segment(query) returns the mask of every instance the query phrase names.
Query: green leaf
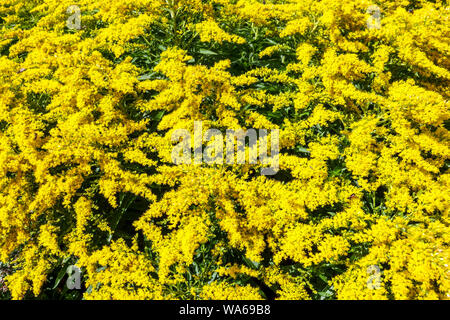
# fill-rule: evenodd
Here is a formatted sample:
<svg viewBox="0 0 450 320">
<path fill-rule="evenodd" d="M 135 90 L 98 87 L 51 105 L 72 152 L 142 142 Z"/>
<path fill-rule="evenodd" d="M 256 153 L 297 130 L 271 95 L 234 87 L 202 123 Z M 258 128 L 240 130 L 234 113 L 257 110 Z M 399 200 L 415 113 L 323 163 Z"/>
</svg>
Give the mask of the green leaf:
<svg viewBox="0 0 450 320">
<path fill-rule="evenodd" d="M 246 265 L 249 267 L 254 269 L 258 269 L 258 268 L 260 264 L 257 262 L 253 261 L 250 259 L 246 257 L 243 257 L 243 259 Z"/>
<path fill-rule="evenodd" d="M 152 73 L 145 74 L 138 77 L 138 80 L 141 81 L 148 80 L 152 78 L 154 74 L 155 76 L 156 72 L 150 72 Z"/>
<path fill-rule="evenodd" d="M 199 51 L 197 51 L 201 54 L 206 55 L 216 55 L 218 54 L 214 52 L 206 49 L 199 49 Z"/>
<path fill-rule="evenodd" d="M 55 280 L 55 282 L 52 288 L 53 289 L 57 288 L 60 282 L 66 274 L 67 273 L 66 270 L 67 269 L 66 265 L 70 258 L 65 258 L 62 262 L 62 266 Z"/>
<path fill-rule="evenodd" d="M 307 149 L 303 147 L 299 146 L 296 148 L 296 151 L 304 153 L 309 153 L 311 152 Z"/>
</svg>

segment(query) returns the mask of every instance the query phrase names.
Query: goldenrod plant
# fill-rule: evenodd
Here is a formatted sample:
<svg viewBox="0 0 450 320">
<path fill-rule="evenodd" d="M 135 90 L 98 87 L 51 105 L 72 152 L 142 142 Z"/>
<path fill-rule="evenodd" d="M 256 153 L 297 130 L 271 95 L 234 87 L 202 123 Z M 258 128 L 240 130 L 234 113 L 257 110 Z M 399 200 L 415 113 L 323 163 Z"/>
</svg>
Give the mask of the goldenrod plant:
<svg viewBox="0 0 450 320">
<path fill-rule="evenodd" d="M 447 1 L 397 0 L 45 0 L 0 0 L 0 297 L 7 299 L 449 299 L 450 295 L 450 192 L 449 157 L 450 11 Z M 262 163 L 172 163 L 175 129 L 192 131 L 199 120 L 203 130 L 279 130 L 279 169 L 274 175 L 260 175 Z M 78 269 L 82 287 L 66 285 L 67 271 Z"/>
</svg>

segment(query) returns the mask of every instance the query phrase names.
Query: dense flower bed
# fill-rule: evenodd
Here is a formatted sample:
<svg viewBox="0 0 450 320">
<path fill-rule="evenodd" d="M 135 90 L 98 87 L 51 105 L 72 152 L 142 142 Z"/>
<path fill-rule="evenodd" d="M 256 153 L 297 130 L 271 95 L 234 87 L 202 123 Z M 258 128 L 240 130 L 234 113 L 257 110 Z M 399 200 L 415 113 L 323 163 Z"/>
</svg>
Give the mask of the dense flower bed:
<svg viewBox="0 0 450 320">
<path fill-rule="evenodd" d="M 0 2 L 0 294 L 3 298 L 138 299 L 444 299 L 450 297 L 449 156 L 450 11 L 446 1 L 278 0 L 4 0 Z M 194 121 L 201 121 L 206 129 L 266 128 L 280 130 L 280 170 L 273 176 L 260 176 L 258 164 L 172 164 L 172 132 L 177 129 L 192 129 Z M 65 284 L 65 272 L 71 264 L 82 269 L 82 290 L 68 290 Z"/>
</svg>

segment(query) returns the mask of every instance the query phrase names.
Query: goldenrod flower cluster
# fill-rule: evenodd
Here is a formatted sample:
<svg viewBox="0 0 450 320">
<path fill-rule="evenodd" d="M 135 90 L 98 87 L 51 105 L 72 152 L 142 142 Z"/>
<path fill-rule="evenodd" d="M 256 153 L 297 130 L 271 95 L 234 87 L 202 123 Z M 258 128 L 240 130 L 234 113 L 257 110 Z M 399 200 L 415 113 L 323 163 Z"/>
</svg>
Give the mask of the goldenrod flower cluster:
<svg viewBox="0 0 450 320">
<path fill-rule="evenodd" d="M 63 288 L 62 275 L 69 264 L 81 267 L 84 299 L 263 299 L 271 297 L 286 299 L 444 299 L 450 298 L 450 173 L 449 95 L 450 73 L 450 10 L 446 1 L 290 0 L 2 0 L 0 4 L 0 262 L 9 266 L 3 280 L 12 299 L 46 296 L 50 288 Z M 280 170 L 275 176 L 260 176 L 260 164 L 172 164 L 171 153 L 175 143 L 170 139 L 175 129 L 193 130 L 195 121 L 202 121 L 203 129 L 280 129 Z M 66 22 L 73 13 L 66 10 L 74 4 L 79 8 L 80 29 L 69 28 Z M 376 28 L 367 27 L 372 15 L 366 9 L 376 4 L 382 14 Z"/>
</svg>

